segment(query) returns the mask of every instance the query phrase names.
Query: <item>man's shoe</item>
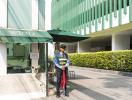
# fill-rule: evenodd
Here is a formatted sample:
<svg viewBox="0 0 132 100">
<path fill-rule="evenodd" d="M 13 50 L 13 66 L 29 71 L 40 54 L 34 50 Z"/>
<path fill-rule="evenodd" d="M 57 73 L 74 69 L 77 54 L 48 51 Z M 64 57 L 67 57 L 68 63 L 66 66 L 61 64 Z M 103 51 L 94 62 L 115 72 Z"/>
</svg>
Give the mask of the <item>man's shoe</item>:
<svg viewBox="0 0 132 100">
<path fill-rule="evenodd" d="M 56 96 L 58 99 L 60 97 L 60 93 L 57 93 Z"/>
<path fill-rule="evenodd" d="M 69 94 L 67 93 L 65 93 L 65 96 L 69 97 Z"/>
<path fill-rule="evenodd" d="M 68 97 L 69 95 L 67 91 L 65 89 L 63 92 L 63 95 Z"/>
<path fill-rule="evenodd" d="M 56 95 L 57 98 L 61 97 L 59 96 L 61 95 Z"/>
</svg>

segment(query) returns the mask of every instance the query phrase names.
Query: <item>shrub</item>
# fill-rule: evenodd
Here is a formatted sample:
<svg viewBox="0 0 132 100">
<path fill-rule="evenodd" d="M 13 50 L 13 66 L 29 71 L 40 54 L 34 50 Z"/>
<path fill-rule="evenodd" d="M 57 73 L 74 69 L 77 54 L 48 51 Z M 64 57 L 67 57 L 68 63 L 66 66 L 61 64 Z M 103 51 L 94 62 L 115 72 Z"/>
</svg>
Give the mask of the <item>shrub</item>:
<svg viewBox="0 0 132 100">
<path fill-rule="evenodd" d="M 69 54 L 69 58 L 71 61 L 72 65 L 77 66 L 85 67 L 94 68 L 105 69 L 110 70 L 125 71 L 130 71 L 128 72 L 132 71 L 132 50 L 125 50 L 123 51 L 107 51 L 103 52 L 89 53 L 75 53 Z"/>
</svg>

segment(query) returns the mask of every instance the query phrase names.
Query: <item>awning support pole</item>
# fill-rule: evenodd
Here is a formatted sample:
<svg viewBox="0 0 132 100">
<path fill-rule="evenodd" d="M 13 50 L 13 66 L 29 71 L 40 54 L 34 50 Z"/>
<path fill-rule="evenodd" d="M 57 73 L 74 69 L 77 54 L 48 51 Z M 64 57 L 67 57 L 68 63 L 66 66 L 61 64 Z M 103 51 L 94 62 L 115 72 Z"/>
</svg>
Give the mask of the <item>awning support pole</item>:
<svg viewBox="0 0 132 100">
<path fill-rule="evenodd" d="M 46 96 L 48 96 L 48 43 L 44 43 L 45 49 L 44 51 L 45 55 L 45 67 L 46 79 Z"/>
</svg>

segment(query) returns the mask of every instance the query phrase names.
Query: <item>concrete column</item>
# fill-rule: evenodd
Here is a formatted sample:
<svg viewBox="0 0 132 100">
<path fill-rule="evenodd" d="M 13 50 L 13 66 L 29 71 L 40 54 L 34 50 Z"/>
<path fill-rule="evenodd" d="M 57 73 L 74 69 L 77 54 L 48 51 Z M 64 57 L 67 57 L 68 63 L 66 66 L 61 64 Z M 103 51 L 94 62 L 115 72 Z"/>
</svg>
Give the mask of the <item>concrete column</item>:
<svg viewBox="0 0 132 100">
<path fill-rule="evenodd" d="M 39 58 L 34 57 L 32 58 L 31 59 L 31 63 L 32 61 L 31 65 L 32 67 L 37 68 L 38 66 L 38 60 Z M 32 48 L 31 46 L 32 52 L 30 53 L 37 53 L 35 54 L 39 53 L 38 48 L 38 43 L 32 43 Z M 34 56 L 35 56 L 35 55 L 34 54 Z"/>
<path fill-rule="evenodd" d="M 36 29 L 37 31 L 38 27 L 38 0 L 32 0 L 32 29 Z"/>
<path fill-rule="evenodd" d="M 130 35 L 112 35 L 112 48 L 113 52 L 115 50 L 125 50 L 130 49 Z"/>
<path fill-rule="evenodd" d="M 0 43 L 0 75 L 6 75 L 7 73 L 7 49 L 5 44 Z"/>
<path fill-rule="evenodd" d="M 80 51 L 80 45 L 78 41 L 77 46 L 77 53 L 81 52 Z"/>
</svg>

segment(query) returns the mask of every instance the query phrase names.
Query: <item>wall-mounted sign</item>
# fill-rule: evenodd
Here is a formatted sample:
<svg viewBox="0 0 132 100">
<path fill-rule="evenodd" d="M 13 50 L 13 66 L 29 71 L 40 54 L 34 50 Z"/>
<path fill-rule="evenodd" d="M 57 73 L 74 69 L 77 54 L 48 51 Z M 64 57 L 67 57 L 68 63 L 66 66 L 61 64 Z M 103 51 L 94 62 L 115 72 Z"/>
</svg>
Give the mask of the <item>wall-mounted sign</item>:
<svg viewBox="0 0 132 100">
<path fill-rule="evenodd" d="M 30 59 L 39 59 L 39 53 L 30 53 Z"/>
<path fill-rule="evenodd" d="M 26 30 L 22 30 L 8 29 L 1 29 L 0 27 L 0 36 L 14 36 L 27 37 L 43 37 L 45 36 L 41 34 L 45 32 L 44 31 L 40 31 Z"/>
</svg>

